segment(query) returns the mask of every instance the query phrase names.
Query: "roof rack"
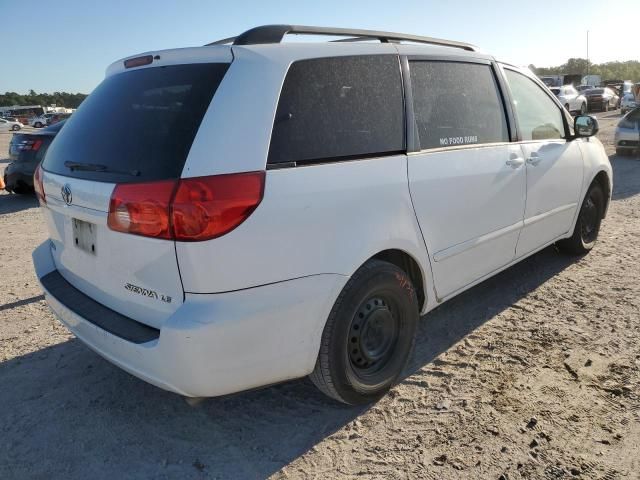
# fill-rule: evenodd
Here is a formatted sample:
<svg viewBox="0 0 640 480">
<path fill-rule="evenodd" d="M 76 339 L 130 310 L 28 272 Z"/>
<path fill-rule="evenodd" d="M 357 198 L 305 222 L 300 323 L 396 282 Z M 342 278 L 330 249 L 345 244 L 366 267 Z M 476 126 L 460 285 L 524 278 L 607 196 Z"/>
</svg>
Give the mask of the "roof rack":
<svg viewBox="0 0 640 480">
<path fill-rule="evenodd" d="M 338 42 L 350 42 L 365 41 L 376 39 L 383 43 L 406 41 L 420 43 L 458 48 L 470 51 L 478 51 L 477 47 L 470 44 L 442 39 L 413 35 L 379 31 L 341 28 L 292 25 L 265 25 L 248 30 L 236 37 L 227 38 L 206 44 L 205 46 L 220 45 L 232 43 L 234 45 L 248 45 L 281 43 L 286 34 L 300 34 L 351 37 L 334 41 Z"/>
</svg>

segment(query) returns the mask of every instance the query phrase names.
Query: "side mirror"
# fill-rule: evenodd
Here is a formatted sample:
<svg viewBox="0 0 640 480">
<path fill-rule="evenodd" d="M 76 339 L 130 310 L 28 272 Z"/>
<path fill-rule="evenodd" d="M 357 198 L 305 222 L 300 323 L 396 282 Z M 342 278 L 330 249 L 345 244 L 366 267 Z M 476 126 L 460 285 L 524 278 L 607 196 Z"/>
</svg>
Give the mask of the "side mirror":
<svg viewBox="0 0 640 480">
<path fill-rule="evenodd" d="M 585 137 L 589 137 L 593 136 L 598 133 L 599 129 L 599 125 L 597 120 L 595 117 L 587 115 L 580 115 L 574 118 L 574 129 L 576 138 Z"/>
</svg>

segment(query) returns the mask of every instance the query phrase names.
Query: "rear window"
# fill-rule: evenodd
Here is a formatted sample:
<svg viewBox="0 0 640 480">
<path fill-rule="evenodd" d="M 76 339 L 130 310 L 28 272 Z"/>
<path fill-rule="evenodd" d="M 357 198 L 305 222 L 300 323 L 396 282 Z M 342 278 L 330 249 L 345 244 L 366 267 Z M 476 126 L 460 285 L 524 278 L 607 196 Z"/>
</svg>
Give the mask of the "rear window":
<svg viewBox="0 0 640 480">
<path fill-rule="evenodd" d="M 588 91 L 588 94 L 593 95 L 599 94 L 603 94 L 604 93 L 604 89 L 593 89 Z"/>
<path fill-rule="evenodd" d="M 285 80 L 275 118 L 268 160 L 270 164 L 294 162 L 330 161 L 353 157 L 375 156 L 398 152 L 404 150 L 404 120 L 402 87 L 398 57 L 393 55 L 377 55 L 373 56 L 354 56 L 314 59 L 299 61 L 292 64 Z"/>
<path fill-rule="evenodd" d="M 179 178 L 196 133 L 213 96 L 228 68 L 228 63 L 180 65 L 131 70 L 106 78 L 66 122 L 65 126 L 50 147 L 42 167 L 47 171 L 73 177 L 99 181 L 123 183 Z"/>
<path fill-rule="evenodd" d="M 560 89 L 558 88 L 551 88 L 550 91 L 556 95 L 560 94 Z"/>
</svg>

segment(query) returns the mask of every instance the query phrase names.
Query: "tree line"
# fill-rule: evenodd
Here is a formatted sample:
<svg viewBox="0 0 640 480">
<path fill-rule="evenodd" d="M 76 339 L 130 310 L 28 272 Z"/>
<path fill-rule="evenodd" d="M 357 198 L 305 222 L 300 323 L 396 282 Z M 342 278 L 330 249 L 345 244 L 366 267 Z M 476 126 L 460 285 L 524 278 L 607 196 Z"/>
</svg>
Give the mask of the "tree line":
<svg viewBox="0 0 640 480">
<path fill-rule="evenodd" d="M 86 94 L 78 93 L 61 92 L 47 93 L 37 93 L 33 90 L 30 90 L 29 93 L 22 95 L 15 92 L 7 92 L 0 95 L 0 106 L 27 105 L 40 105 L 44 106 L 55 105 L 59 107 L 72 108 L 77 108 L 80 104 L 87 96 Z"/>
<path fill-rule="evenodd" d="M 593 75 L 600 75 L 603 81 L 612 79 L 625 80 L 630 80 L 635 83 L 640 82 L 640 61 L 631 60 L 622 62 L 618 61 L 593 64 L 582 58 L 570 58 L 567 62 L 559 66 L 551 67 L 535 67 L 533 64 L 528 66 L 537 76 L 565 74 L 578 74 L 583 76 L 588 74 Z"/>
</svg>

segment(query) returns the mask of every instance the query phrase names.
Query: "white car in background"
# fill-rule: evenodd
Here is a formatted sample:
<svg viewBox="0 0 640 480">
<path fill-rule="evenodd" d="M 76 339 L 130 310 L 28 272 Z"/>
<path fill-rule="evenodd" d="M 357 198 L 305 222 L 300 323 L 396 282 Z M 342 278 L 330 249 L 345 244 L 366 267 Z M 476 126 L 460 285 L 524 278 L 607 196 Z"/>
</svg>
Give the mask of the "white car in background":
<svg viewBox="0 0 640 480">
<path fill-rule="evenodd" d="M 635 100 L 635 96 L 631 93 L 625 93 L 621 101 L 621 114 L 623 115 L 639 106 L 639 103 Z"/>
<path fill-rule="evenodd" d="M 572 84 L 559 87 L 551 87 L 550 89 L 570 113 L 578 113 L 582 115 L 586 114 L 587 110 L 587 98 L 575 89 Z"/>
<path fill-rule="evenodd" d="M 12 121 L 4 118 L 0 118 L 0 131 L 17 131 L 21 129 L 24 125 L 21 123 L 16 121 Z"/>
<path fill-rule="evenodd" d="M 51 117 L 55 116 L 57 114 L 54 112 L 50 112 L 30 119 L 29 122 L 30 125 L 36 128 L 41 128 L 47 126 Z"/>
</svg>

